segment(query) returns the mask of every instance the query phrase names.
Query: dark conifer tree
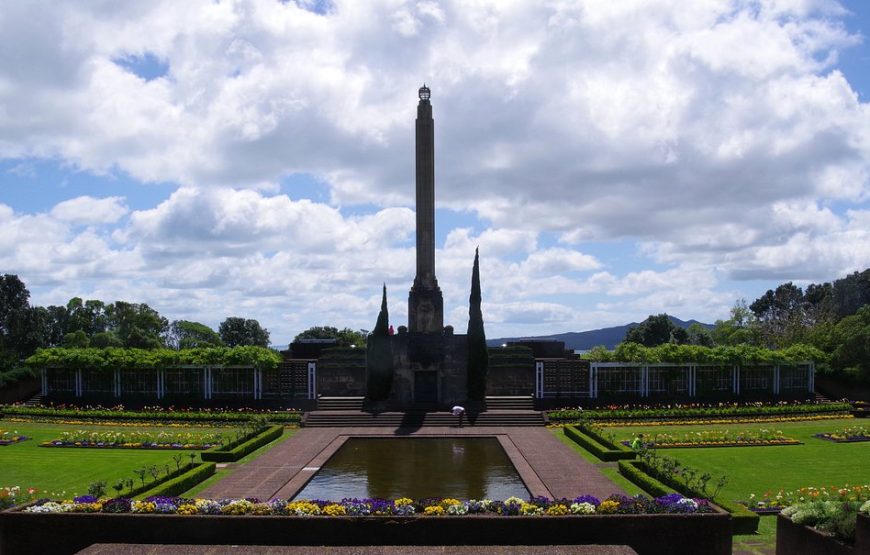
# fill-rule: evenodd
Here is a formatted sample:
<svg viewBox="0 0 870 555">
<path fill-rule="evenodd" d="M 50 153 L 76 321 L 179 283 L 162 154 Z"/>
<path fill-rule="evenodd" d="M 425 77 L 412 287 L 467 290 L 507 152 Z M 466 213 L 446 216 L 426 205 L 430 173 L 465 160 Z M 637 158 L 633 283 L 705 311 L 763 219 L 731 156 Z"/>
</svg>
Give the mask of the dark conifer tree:
<svg viewBox="0 0 870 555">
<path fill-rule="evenodd" d="M 387 303 L 386 288 L 384 283 L 383 290 L 382 303 L 375 328 L 369 336 L 366 345 L 367 389 L 367 398 L 372 401 L 383 401 L 389 397 L 393 375 L 393 358 L 391 338 L 389 334 L 389 321 Z"/>
<path fill-rule="evenodd" d="M 472 275 L 469 314 L 469 321 L 467 335 L 468 346 L 467 383 L 469 400 L 480 401 L 485 400 L 486 378 L 488 367 L 488 356 L 481 305 L 481 292 L 479 270 L 479 258 L 478 249 L 476 249 Z"/>
</svg>

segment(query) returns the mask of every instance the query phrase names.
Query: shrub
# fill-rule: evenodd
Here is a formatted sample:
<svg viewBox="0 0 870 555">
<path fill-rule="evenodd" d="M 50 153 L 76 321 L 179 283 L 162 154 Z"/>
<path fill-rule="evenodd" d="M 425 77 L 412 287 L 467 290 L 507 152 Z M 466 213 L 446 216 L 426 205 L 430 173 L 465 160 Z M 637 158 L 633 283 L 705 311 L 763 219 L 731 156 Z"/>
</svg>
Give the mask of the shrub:
<svg viewBox="0 0 870 555">
<path fill-rule="evenodd" d="M 177 496 L 194 487 L 215 473 L 217 465 L 213 462 L 198 463 L 192 467 L 185 467 L 182 472 L 169 475 L 175 477 L 170 477 L 162 481 L 155 486 L 149 484 L 149 488 L 136 495 L 135 499 L 145 499 L 149 497 L 160 496 Z"/>
<path fill-rule="evenodd" d="M 615 461 L 625 459 L 634 459 L 636 455 L 633 451 L 622 446 L 618 446 L 611 444 L 599 436 L 594 436 L 590 434 L 588 428 L 580 428 L 572 426 L 567 426 L 563 428 L 564 434 L 576 443 L 602 460 L 607 461 Z"/>
<path fill-rule="evenodd" d="M 262 430 L 258 431 L 237 442 L 233 442 L 215 449 L 202 452 L 201 457 L 204 461 L 223 462 L 232 462 L 238 460 L 262 446 L 267 444 L 279 438 L 283 433 L 283 426 L 272 426 Z"/>
</svg>

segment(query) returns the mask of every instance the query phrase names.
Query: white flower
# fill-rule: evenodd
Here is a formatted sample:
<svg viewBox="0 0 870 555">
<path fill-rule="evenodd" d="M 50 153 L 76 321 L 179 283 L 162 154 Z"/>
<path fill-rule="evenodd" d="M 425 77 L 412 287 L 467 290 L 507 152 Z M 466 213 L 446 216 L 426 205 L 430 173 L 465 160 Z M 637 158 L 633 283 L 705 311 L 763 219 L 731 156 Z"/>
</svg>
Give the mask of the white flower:
<svg viewBox="0 0 870 555">
<path fill-rule="evenodd" d="M 594 514 L 596 509 L 594 505 L 585 501 L 580 503 L 571 503 L 570 509 L 573 514 Z"/>
</svg>

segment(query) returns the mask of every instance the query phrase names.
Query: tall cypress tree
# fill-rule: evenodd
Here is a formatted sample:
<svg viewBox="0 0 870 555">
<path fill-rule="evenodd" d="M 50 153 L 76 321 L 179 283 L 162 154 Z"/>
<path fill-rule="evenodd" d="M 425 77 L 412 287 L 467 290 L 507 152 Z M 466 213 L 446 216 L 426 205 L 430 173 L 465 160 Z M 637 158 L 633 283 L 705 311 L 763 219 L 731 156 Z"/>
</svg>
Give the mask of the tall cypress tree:
<svg viewBox="0 0 870 555">
<path fill-rule="evenodd" d="M 367 380 L 367 398 L 372 401 L 382 401 L 387 399 L 391 390 L 393 375 L 393 358 L 391 338 L 389 334 L 389 321 L 387 303 L 386 288 L 384 283 L 381 309 L 374 329 L 367 339 L 366 354 Z"/>
<path fill-rule="evenodd" d="M 469 314 L 469 321 L 467 335 L 468 347 L 467 382 L 468 396 L 470 400 L 481 401 L 485 400 L 486 378 L 488 367 L 488 356 L 481 305 L 481 292 L 479 270 L 479 254 L 476 248 L 472 275 Z"/>
</svg>

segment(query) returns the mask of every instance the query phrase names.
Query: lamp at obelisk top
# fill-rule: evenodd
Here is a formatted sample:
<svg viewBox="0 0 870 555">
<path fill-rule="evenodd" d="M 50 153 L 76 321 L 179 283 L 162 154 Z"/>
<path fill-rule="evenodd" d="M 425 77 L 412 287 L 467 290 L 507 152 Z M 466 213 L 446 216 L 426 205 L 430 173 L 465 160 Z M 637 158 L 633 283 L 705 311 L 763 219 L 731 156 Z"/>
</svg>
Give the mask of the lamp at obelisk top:
<svg viewBox="0 0 870 555">
<path fill-rule="evenodd" d="M 434 194 L 434 124 L 430 99 L 431 91 L 425 84 L 418 91 L 419 101 L 417 109 L 416 130 L 416 275 L 409 296 L 409 332 L 438 333 L 443 332 L 443 299 L 435 274 L 435 217 Z"/>
</svg>

